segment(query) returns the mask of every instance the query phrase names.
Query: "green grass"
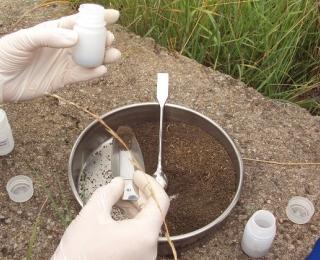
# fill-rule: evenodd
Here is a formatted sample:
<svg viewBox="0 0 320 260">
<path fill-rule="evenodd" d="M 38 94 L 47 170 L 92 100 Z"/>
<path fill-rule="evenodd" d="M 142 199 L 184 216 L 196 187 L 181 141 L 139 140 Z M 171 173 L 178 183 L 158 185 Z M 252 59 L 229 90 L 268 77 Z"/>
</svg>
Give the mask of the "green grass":
<svg viewBox="0 0 320 260">
<path fill-rule="evenodd" d="M 59 216 L 61 221 L 65 228 L 67 228 L 70 223 L 71 223 L 72 219 L 69 208 L 68 204 L 66 201 L 64 193 L 62 188 L 61 185 L 58 174 L 55 174 L 56 180 L 58 184 L 59 188 L 62 198 L 65 209 L 68 215 L 68 218 L 65 218 L 62 211 L 57 204 L 48 188 L 45 184 L 40 174 L 36 171 L 32 165 L 30 165 L 34 173 L 39 181 L 47 196 L 51 202 L 55 210 Z"/>
<path fill-rule="evenodd" d="M 48 197 L 47 197 L 41 207 L 36 219 L 36 222 L 33 227 L 32 233 L 30 238 L 29 245 L 26 258 L 28 260 L 32 259 L 32 253 L 33 247 L 37 232 L 37 229 L 40 222 L 40 218 L 42 210 L 44 206 L 47 201 Z"/>
<path fill-rule="evenodd" d="M 55 174 L 56 182 L 57 182 L 64 206 L 64 210 L 66 211 L 68 217 L 64 217 L 63 212 L 57 204 L 50 191 L 46 185 L 45 185 L 44 181 L 41 176 L 32 165 L 31 163 L 30 166 L 32 169 L 37 178 L 45 192 L 47 196 L 37 216 L 36 221 L 33 227 L 32 233 L 30 237 L 29 245 L 26 258 L 27 260 L 32 259 L 32 252 L 36 236 L 38 225 L 39 227 L 41 213 L 44 206 L 48 199 L 50 200 L 56 212 L 59 216 L 61 221 L 65 228 L 67 228 L 70 223 L 71 223 L 72 219 L 71 213 L 64 193 L 61 184 L 58 174 Z"/>
<path fill-rule="evenodd" d="M 101 4 L 108 8 L 114 8 L 120 10 L 121 14 L 119 23 L 135 33 L 144 37 L 149 36 L 155 39 L 159 44 L 206 65 L 242 81 L 270 98 L 295 103 L 306 108 L 314 114 L 320 114 L 319 105 L 312 99 L 305 99 L 305 92 L 319 86 L 319 69 L 320 53 L 318 47 L 320 40 L 319 2 L 312 0 L 284 0 L 280 1 L 272 0 L 194 0 L 93 0 L 92 2 Z M 79 4 L 82 0 L 75 0 L 74 3 Z"/>
</svg>

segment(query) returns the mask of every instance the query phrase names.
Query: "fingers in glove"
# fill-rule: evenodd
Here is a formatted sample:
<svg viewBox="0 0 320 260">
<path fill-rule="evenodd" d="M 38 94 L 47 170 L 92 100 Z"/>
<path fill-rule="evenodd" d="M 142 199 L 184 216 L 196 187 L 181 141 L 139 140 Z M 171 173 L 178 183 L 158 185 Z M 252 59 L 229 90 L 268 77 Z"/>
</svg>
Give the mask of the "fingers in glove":
<svg viewBox="0 0 320 260">
<path fill-rule="evenodd" d="M 125 200 L 120 199 L 116 204 L 116 206 L 123 210 L 127 217 L 130 218 L 134 218 L 141 210 L 144 206 L 147 201 L 147 199 L 144 193 L 140 190 L 139 191 L 139 199 L 135 201 L 131 201 Z"/>
<path fill-rule="evenodd" d="M 124 211 L 124 214 L 130 219 L 135 217 L 139 212 L 135 205 L 130 201 L 126 201 L 121 199 L 114 205 Z"/>
<path fill-rule="evenodd" d="M 37 25 L 34 27 L 46 27 L 44 28 L 52 27 L 56 27 L 61 28 L 68 29 L 72 30 L 76 20 L 77 14 L 72 15 L 63 17 L 62 17 L 58 19 L 44 22 Z"/>
<path fill-rule="evenodd" d="M 50 28 L 32 27 L 34 28 L 24 29 L 19 31 L 13 34 L 8 35 L 11 48 L 22 51 L 31 52 L 39 48 L 45 47 L 60 48 L 66 48 L 74 46 L 78 40 L 78 35 L 75 31 L 59 28 Z"/>
<path fill-rule="evenodd" d="M 110 213 L 114 204 L 120 199 L 123 193 L 124 185 L 124 180 L 120 177 L 116 177 L 108 184 L 97 189 L 92 195 L 88 202 L 85 206 L 81 211 L 79 215 L 80 215 L 81 219 L 88 220 L 88 218 L 98 218 L 98 222 L 102 225 L 112 220 Z"/>
<path fill-rule="evenodd" d="M 59 21 L 58 26 L 58 27 L 63 28 L 69 29 L 73 29 L 77 15 L 78 14 L 73 14 L 75 15 L 72 15 L 60 18 L 58 21 Z"/>
<path fill-rule="evenodd" d="M 88 68 L 80 66 L 76 66 L 71 68 L 66 71 L 62 80 L 62 82 L 66 85 L 70 84 L 84 81 L 88 81 L 102 76 L 107 72 L 107 68 L 102 65 L 94 68 Z"/>
<path fill-rule="evenodd" d="M 113 48 L 110 48 L 106 49 L 105 53 L 104 60 L 103 64 L 108 64 L 117 62 L 120 58 L 121 56 L 121 52 L 117 49 Z"/>
<path fill-rule="evenodd" d="M 114 38 L 114 34 L 109 31 L 107 31 L 106 36 L 106 42 L 105 46 L 108 47 L 110 47 L 111 46 L 113 42 L 115 37 Z"/>
<path fill-rule="evenodd" d="M 108 27 L 109 24 L 114 24 L 119 18 L 120 14 L 118 10 L 110 9 L 106 9 L 104 13 L 104 18 Z"/>
<path fill-rule="evenodd" d="M 160 228 L 162 224 L 164 218 L 168 210 L 170 202 L 169 197 L 159 183 L 152 177 L 140 171 L 136 171 L 134 174 L 134 181 L 139 188 L 147 197 L 147 201 L 143 208 L 136 217 L 135 219 L 143 219 L 144 221 L 151 220 L 151 224 L 153 225 L 155 220 Z M 160 211 L 161 208 L 161 213 Z"/>
</svg>

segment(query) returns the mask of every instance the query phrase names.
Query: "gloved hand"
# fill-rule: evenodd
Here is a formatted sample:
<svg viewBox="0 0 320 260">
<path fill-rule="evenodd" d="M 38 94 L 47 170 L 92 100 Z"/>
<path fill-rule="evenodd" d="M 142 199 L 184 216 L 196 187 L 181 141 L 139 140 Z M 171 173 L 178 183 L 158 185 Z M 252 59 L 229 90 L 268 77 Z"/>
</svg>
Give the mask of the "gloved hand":
<svg viewBox="0 0 320 260">
<path fill-rule="evenodd" d="M 72 30 L 75 22 L 76 15 L 72 15 L 55 20 L 42 23 L 34 27 L 17 31 L 11 34 L 4 36 L 0 39 L 0 103 L 9 102 L 25 101 L 42 96 L 44 92 L 51 92 L 68 84 L 77 82 L 90 80 L 101 76 L 106 73 L 107 69 L 102 65 L 95 68 L 85 68 L 74 63 L 71 56 L 72 47 L 78 42 L 78 34 Z M 109 48 L 115 38 L 111 32 L 107 32 L 106 47 L 104 64 L 115 62 L 120 58 L 121 54 L 117 49 Z M 108 8 L 105 12 L 105 21 L 109 24 L 115 23 L 119 17 L 119 12 Z"/>
<path fill-rule="evenodd" d="M 320 239 L 319 237 L 315 244 L 313 249 L 309 255 L 306 259 L 307 260 L 319 260 L 320 258 Z"/>
<path fill-rule="evenodd" d="M 124 180 L 120 177 L 114 178 L 108 185 L 101 187 L 95 191 L 85 206 L 80 212 L 78 216 L 74 219 L 64 234 L 59 245 L 51 259 L 52 260 L 62 260 L 84 259 L 89 260 L 112 259 L 123 260 L 121 259 L 140 260 L 156 259 L 157 253 L 157 243 L 160 229 L 169 206 L 169 199 L 166 193 L 154 178 L 140 171 L 134 172 L 134 181 L 141 191 L 146 196 L 147 201 L 139 206 L 143 208 L 134 218 L 120 221 L 115 221 L 111 218 L 110 213 L 113 205 L 121 198 L 124 186 Z M 157 199 L 162 212 L 161 214 L 156 202 L 151 195 L 150 187 L 146 178 L 147 177 Z"/>
</svg>

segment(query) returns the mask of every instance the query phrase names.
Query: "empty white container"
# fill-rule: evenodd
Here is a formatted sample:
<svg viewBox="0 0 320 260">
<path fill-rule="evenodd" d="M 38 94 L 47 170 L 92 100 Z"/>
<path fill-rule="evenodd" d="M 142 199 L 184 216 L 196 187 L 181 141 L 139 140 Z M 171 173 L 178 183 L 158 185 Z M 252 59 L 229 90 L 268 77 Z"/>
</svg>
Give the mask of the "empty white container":
<svg viewBox="0 0 320 260">
<path fill-rule="evenodd" d="M 276 220 L 273 214 L 266 210 L 260 210 L 255 212 L 246 224 L 244 232 L 241 243 L 241 246 L 244 252 L 249 256 L 253 258 L 259 258 L 264 256 L 268 253 L 271 246 L 273 242 L 276 232 Z"/>
<path fill-rule="evenodd" d="M 104 60 L 105 47 L 106 41 L 106 23 L 104 19 L 104 7 L 100 5 L 94 4 L 81 4 L 75 22 L 73 29 L 78 33 L 79 38 L 77 44 L 73 48 L 72 53 L 72 57 L 73 61 L 79 65 L 86 67 L 96 67 L 102 64 Z"/>
<path fill-rule="evenodd" d="M 14 141 L 12 132 L 11 127 L 8 121 L 7 116 L 4 110 L 0 109 L 0 156 L 3 156 L 8 154 L 13 150 L 14 146 Z"/>
</svg>

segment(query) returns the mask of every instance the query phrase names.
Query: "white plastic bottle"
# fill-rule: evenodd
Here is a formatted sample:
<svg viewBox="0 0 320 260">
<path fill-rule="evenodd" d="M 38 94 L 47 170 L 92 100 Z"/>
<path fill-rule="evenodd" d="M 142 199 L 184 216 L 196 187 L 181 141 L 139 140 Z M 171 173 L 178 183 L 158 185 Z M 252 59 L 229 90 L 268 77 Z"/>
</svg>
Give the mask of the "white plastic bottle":
<svg viewBox="0 0 320 260">
<path fill-rule="evenodd" d="M 276 220 L 273 214 L 266 210 L 259 210 L 253 214 L 253 215 L 246 224 L 244 232 L 241 243 L 241 246 L 244 252 L 249 256 L 253 258 L 259 258 L 264 256 L 268 253 L 271 246 L 273 242 L 276 232 Z"/>
<path fill-rule="evenodd" d="M 14 141 L 12 133 L 11 127 L 8 121 L 7 116 L 4 110 L 0 109 L 0 156 L 6 155 L 10 153 L 13 150 L 14 146 Z"/>
<path fill-rule="evenodd" d="M 100 5 L 94 4 L 81 4 L 79 10 L 73 29 L 78 33 L 79 39 L 77 44 L 73 48 L 72 53 L 72 57 L 73 61 L 79 65 L 86 67 L 97 67 L 103 63 L 105 50 L 106 36 L 107 31 L 105 27 L 106 23 L 104 19 L 104 7 Z"/>
</svg>

